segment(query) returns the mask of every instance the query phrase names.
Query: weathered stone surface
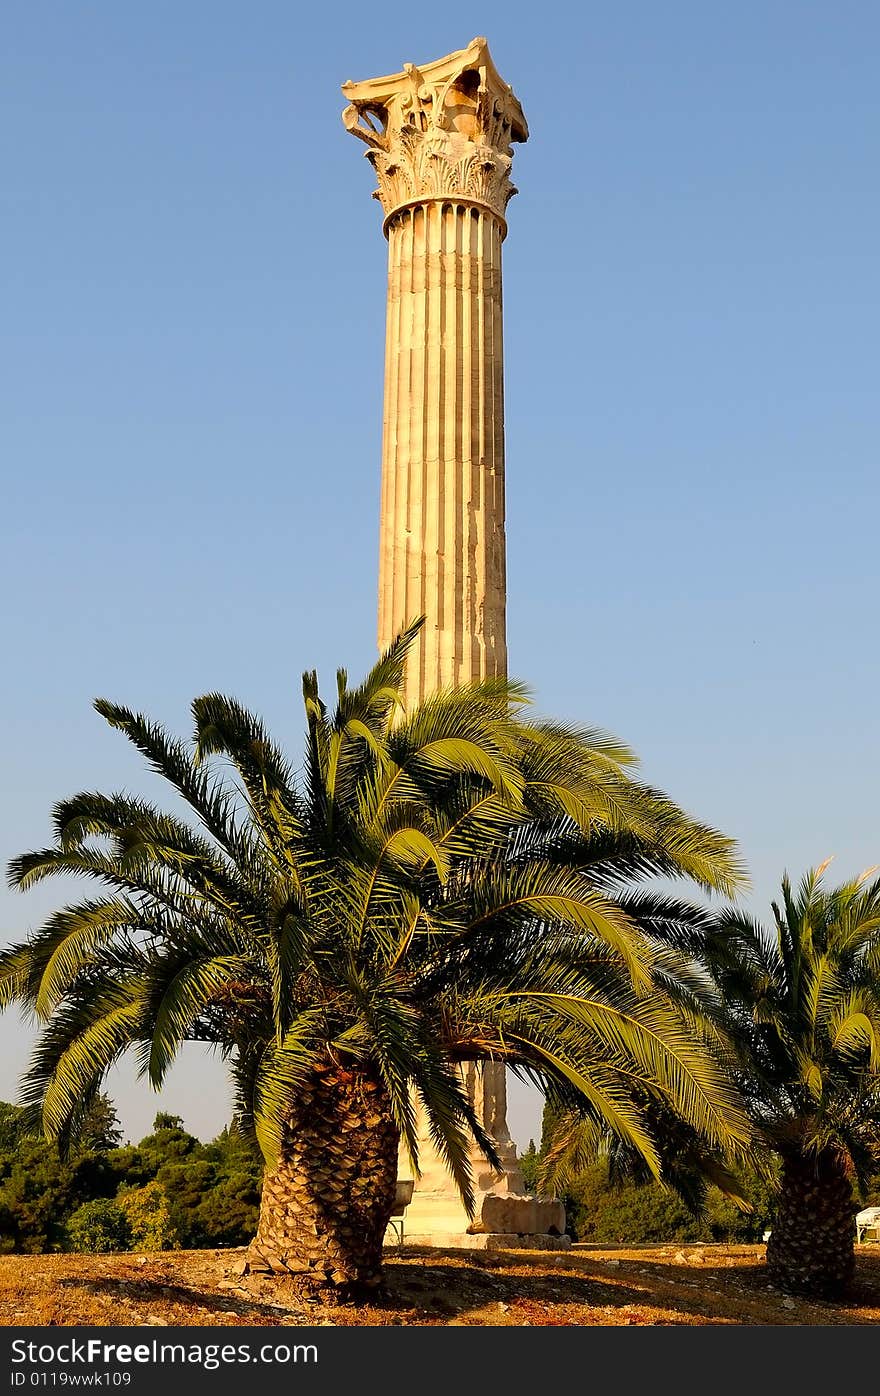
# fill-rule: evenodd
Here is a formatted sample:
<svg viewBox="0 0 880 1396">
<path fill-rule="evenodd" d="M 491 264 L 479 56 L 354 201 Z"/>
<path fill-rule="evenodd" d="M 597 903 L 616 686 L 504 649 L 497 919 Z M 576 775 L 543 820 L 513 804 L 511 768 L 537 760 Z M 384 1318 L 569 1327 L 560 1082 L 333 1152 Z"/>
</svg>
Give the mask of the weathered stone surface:
<svg viewBox="0 0 880 1396">
<path fill-rule="evenodd" d="M 483 1127 L 495 1141 L 503 1166 L 501 1171 L 491 1168 L 474 1142 L 471 1151 L 471 1164 L 477 1203 L 476 1216 L 480 1215 L 483 1199 L 489 1195 L 524 1194 L 524 1183 L 517 1159 L 515 1146 L 510 1136 L 506 1116 L 507 1099 L 505 1070 L 502 1064 L 488 1063 L 481 1067 L 468 1062 L 461 1069 L 466 1088 Z M 416 1113 L 419 1122 L 421 1177 L 415 1184 L 413 1196 L 404 1216 L 405 1235 L 410 1232 L 427 1233 L 434 1231 L 442 1233 L 467 1232 L 471 1223 L 444 1162 L 434 1148 L 420 1106 Z M 413 1176 L 406 1152 L 400 1151 L 399 1175 L 406 1178 Z"/>
<path fill-rule="evenodd" d="M 356 83 L 348 80 L 341 89 L 351 102 L 342 115 L 346 128 L 368 146 L 366 154 L 380 182 L 375 195 L 381 202 L 388 222 L 399 209 L 424 200 L 458 199 L 488 208 L 502 220 L 508 201 L 516 191 L 509 177 L 512 160 L 511 142 L 524 142 L 529 134 L 522 107 L 493 64 L 485 38 L 475 38 L 467 48 L 420 67 L 407 63 L 400 73 Z"/>
<path fill-rule="evenodd" d="M 526 1196 L 489 1194 L 483 1199 L 479 1214 L 469 1229 L 473 1232 L 488 1233 L 544 1234 L 563 1234 L 565 1229 L 565 1211 L 563 1203 L 557 1200 Z"/>
<path fill-rule="evenodd" d="M 378 638 L 382 649 L 419 613 L 428 619 L 408 668 L 406 697 L 410 704 L 440 687 L 506 672 L 506 580 L 504 514 L 504 440 L 501 245 L 506 229 L 504 210 L 510 195 L 511 142 L 527 140 L 528 130 L 519 103 L 495 69 L 485 39 L 476 39 L 465 49 L 418 68 L 408 63 L 399 74 L 342 86 L 351 103 L 344 115 L 346 127 L 368 144 L 368 155 L 379 177 L 389 251 L 380 550 Z"/>
</svg>

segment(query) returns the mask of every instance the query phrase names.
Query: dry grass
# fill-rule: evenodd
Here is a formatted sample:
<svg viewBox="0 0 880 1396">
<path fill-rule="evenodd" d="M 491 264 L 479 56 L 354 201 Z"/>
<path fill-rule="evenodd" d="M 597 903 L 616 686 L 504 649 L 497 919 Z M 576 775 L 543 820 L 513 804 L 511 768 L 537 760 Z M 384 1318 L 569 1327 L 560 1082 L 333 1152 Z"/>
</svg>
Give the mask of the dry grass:
<svg viewBox="0 0 880 1396">
<path fill-rule="evenodd" d="M 275 1326 L 309 1324 L 368 1325 L 580 1326 L 585 1325 L 862 1325 L 880 1322 L 880 1246 L 859 1246 L 857 1284 L 849 1303 L 837 1304 L 788 1299 L 768 1287 L 762 1246 L 673 1245 L 649 1248 L 576 1248 L 564 1254 L 401 1251 L 388 1255 L 388 1296 L 382 1303 L 360 1309 L 305 1302 L 283 1282 L 259 1276 L 238 1277 L 235 1272 L 240 1252 L 211 1251 L 89 1257 L 74 1255 L 0 1257 L 0 1325 L 110 1325 Z"/>
</svg>

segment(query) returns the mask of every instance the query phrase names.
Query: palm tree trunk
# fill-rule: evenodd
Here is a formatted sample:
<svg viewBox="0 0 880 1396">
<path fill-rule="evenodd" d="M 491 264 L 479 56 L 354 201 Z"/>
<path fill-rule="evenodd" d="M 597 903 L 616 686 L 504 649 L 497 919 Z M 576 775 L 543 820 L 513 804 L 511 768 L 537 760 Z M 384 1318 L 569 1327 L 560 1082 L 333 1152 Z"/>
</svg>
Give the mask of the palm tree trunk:
<svg viewBox="0 0 880 1396">
<path fill-rule="evenodd" d="M 380 1285 L 383 1239 L 394 1201 L 397 1169 L 398 1134 L 383 1085 L 369 1074 L 332 1067 L 315 1074 L 290 1107 L 277 1163 L 264 1176 L 258 1231 L 248 1253 L 248 1269 L 297 1274 L 317 1285 L 339 1286 L 351 1291 Z"/>
<path fill-rule="evenodd" d="M 831 1149 L 817 1154 L 794 1153 L 784 1157 L 779 1204 L 767 1246 L 767 1265 L 770 1276 L 783 1290 L 829 1297 L 840 1295 L 848 1288 L 854 1276 L 854 1208 L 851 1184 L 842 1157 Z"/>
</svg>

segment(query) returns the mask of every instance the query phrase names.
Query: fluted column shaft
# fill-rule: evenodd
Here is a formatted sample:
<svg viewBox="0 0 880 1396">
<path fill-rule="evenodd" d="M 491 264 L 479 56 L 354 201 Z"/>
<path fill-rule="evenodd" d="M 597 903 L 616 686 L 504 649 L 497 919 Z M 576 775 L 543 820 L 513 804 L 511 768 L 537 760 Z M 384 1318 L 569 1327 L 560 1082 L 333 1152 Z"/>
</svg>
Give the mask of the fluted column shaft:
<svg viewBox="0 0 880 1396">
<path fill-rule="evenodd" d="M 387 227 L 389 254 L 380 540 L 378 639 L 381 650 L 417 615 L 426 615 L 426 625 L 407 671 L 407 705 L 442 687 L 506 672 L 503 372 L 501 266 L 502 221 L 490 210 L 454 201 L 423 201 L 394 213 Z"/>
<path fill-rule="evenodd" d="M 382 650 L 416 617 L 425 615 L 425 625 L 407 660 L 405 699 L 408 709 L 437 690 L 507 673 L 501 248 L 507 204 L 515 189 L 511 181 L 512 143 L 527 140 L 528 128 L 519 102 L 495 69 L 484 37 L 476 39 L 465 49 L 420 67 L 407 63 L 401 73 L 342 85 L 350 104 L 342 115 L 347 129 L 364 143 L 377 178 L 389 256 L 381 499 L 378 640 Z M 503 1170 L 491 1169 L 472 1140 L 472 1161 L 478 1199 L 494 1191 L 520 1192 L 523 1185 L 507 1123 L 505 1069 L 502 1063 L 464 1064 L 459 1068 L 478 1119 L 496 1143 Z M 422 1175 L 407 1216 L 414 1232 L 458 1235 L 470 1221 L 420 1115 Z"/>
<path fill-rule="evenodd" d="M 455 200 L 427 200 L 394 212 L 386 226 L 389 248 L 380 541 L 378 636 L 380 651 L 418 614 L 427 620 L 408 664 L 405 697 L 409 708 L 440 688 L 507 673 L 501 248 L 505 227 L 491 210 Z M 497 1144 L 513 1184 L 520 1178 L 507 1124 L 505 1068 L 502 1063 L 466 1064 L 461 1070 L 478 1118 Z M 474 1145 L 472 1152 L 477 1189 L 497 1187 L 498 1179 Z M 420 1150 L 429 1186 L 433 1151 L 426 1129 Z M 460 1205 L 450 1199 L 444 1211 L 447 1218 Z M 418 1196 L 411 1214 L 414 1222 L 421 1208 Z M 461 1229 L 468 1222 L 461 1208 Z M 451 1191 L 444 1176 L 441 1190 Z"/>
</svg>

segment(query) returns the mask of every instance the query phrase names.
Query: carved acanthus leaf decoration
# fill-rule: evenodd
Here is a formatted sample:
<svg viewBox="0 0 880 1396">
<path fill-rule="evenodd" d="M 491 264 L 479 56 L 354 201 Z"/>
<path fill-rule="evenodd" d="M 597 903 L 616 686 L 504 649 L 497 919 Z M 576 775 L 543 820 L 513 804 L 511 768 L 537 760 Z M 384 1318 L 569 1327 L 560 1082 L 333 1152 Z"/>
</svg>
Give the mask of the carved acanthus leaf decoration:
<svg viewBox="0 0 880 1396">
<path fill-rule="evenodd" d="M 351 103 L 342 114 L 345 127 L 368 145 L 367 156 L 376 171 L 379 187 L 376 193 L 388 220 L 397 209 L 423 199 L 458 198 L 488 207 L 503 219 L 508 201 L 516 190 L 510 178 L 514 142 L 526 141 L 529 132 L 519 102 L 495 69 L 485 39 L 475 39 L 468 48 L 420 68 L 408 63 L 400 74 L 342 86 Z"/>
</svg>

